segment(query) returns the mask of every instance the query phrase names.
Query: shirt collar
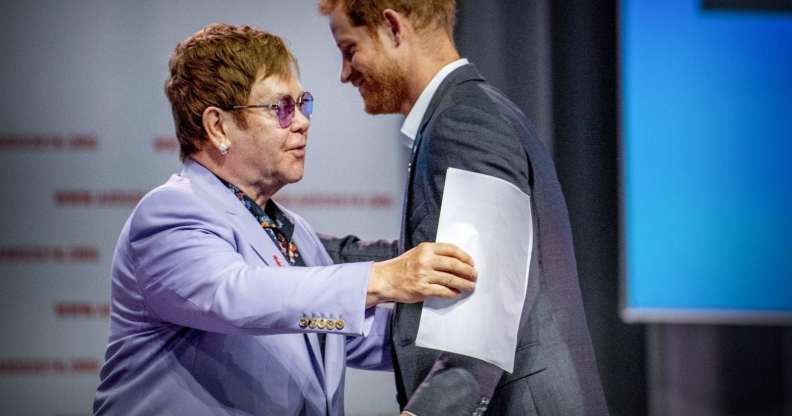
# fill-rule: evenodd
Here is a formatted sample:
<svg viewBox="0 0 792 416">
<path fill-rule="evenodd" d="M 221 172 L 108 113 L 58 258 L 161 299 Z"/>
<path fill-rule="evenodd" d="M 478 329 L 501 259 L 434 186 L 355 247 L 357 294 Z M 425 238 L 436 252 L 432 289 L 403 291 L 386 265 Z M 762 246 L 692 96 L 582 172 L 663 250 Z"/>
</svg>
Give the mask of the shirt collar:
<svg viewBox="0 0 792 416">
<path fill-rule="evenodd" d="M 283 234 L 287 241 L 291 241 L 294 230 L 294 225 L 286 215 L 278 207 L 271 198 L 267 200 L 264 207 L 260 206 L 235 185 L 217 176 L 217 177 L 226 187 L 230 189 L 263 228 L 268 228 L 275 229 Z"/>
<path fill-rule="evenodd" d="M 405 119 L 401 129 L 403 142 L 408 148 L 412 148 L 418 129 L 430 102 L 443 80 L 453 71 L 458 68 L 469 63 L 467 59 L 461 58 L 446 65 L 438 71 L 420 95 Z"/>
</svg>

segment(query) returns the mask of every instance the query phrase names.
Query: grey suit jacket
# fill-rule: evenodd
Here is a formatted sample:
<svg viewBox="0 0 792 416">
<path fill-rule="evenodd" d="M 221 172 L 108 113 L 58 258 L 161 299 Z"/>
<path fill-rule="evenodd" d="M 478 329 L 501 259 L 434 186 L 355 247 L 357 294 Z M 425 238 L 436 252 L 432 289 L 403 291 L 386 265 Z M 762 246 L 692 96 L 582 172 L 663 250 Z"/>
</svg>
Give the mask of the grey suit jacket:
<svg viewBox="0 0 792 416">
<path fill-rule="evenodd" d="M 514 372 L 510 374 L 474 358 L 416 347 L 415 340 L 423 304 L 397 304 L 393 320 L 393 346 L 399 404 L 419 416 L 488 414 L 497 415 L 603 415 L 607 413 L 582 304 L 567 210 L 551 157 L 537 138 L 523 113 L 499 91 L 486 82 L 473 65 L 465 65 L 455 70 L 444 80 L 431 100 L 418 131 L 411 158 L 407 190 L 405 194 L 400 251 L 407 250 L 422 242 L 435 240 L 446 170 L 453 167 L 495 176 L 513 183 L 532 197 L 535 236 L 528 288 L 519 329 Z M 353 239 L 325 241 L 325 245 L 335 259 L 349 261 L 396 253 L 383 243 L 362 246 Z"/>
</svg>

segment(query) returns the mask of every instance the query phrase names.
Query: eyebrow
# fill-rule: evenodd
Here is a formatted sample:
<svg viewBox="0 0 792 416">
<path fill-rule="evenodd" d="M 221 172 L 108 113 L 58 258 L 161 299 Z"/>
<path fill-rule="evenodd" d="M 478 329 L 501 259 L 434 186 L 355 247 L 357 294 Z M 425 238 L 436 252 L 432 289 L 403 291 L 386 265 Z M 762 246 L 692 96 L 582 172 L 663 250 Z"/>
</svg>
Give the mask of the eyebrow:
<svg viewBox="0 0 792 416">
<path fill-rule="evenodd" d="M 300 89 L 297 93 L 296 95 L 292 95 L 289 91 L 283 90 L 278 90 L 270 94 L 266 94 L 263 99 L 269 100 L 278 99 L 283 96 L 285 95 L 289 95 L 293 98 L 297 97 L 298 99 L 305 91 L 304 89 Z"/>
</svg>

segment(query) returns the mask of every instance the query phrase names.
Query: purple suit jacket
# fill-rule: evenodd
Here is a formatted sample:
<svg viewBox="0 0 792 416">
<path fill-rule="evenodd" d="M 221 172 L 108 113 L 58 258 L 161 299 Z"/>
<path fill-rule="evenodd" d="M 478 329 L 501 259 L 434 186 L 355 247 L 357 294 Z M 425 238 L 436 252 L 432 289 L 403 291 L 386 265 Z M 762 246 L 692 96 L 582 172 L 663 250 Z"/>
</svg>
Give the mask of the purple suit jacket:
<svg viewBox="0 0 792 416">
<path fill-rule="evenodd" d="M 345 365 L 369 369 L 391 369 L 388 328 L 389 309 L 364 308 L 370 263 L 334 265 L 316 235 L 302 218 L 282 208 L 295 224 L 294 239 L 308 267 L 289 267 L 279 250 L 237 198 L 208 170 L 193 160 L 186 161 L 183 171 L 146 195 L 132 213 L 120 235 L 112 262 L 111 289 L 112 304 L 109 341 L 94 404 L 94 414 L 138 415 L 343 415 Z M 331 329 L 301 328 L 301 320 L 321 319 L 344 323 Z M 315 331 L 327 333 L 324 363 Z"/>
</svg>

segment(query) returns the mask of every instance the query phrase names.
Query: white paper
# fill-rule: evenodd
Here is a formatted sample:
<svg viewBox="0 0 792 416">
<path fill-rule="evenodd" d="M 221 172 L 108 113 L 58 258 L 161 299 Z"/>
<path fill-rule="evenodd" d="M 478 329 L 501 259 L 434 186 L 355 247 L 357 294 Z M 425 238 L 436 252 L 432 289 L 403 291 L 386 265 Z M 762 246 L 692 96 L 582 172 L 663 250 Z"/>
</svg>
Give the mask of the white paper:
<svg viewBox="0 0 792 416">
<path fill-rule="evenodd" d="M 449 167 L 446 177 L 437 235 L 437 242 L 453 243 L 472 256 L 478 273 L 476 288 L 473 293 L 455 300 L 429 298 L 424 303 L 416 341 L 417 346 L 447 351 L 477 358 L 495 365 L 510 373 L 513 371 L 518 329 L 527 287 L 533 237 L 530 197 L 509 182 L 490 176 Z"/>
</svg>

